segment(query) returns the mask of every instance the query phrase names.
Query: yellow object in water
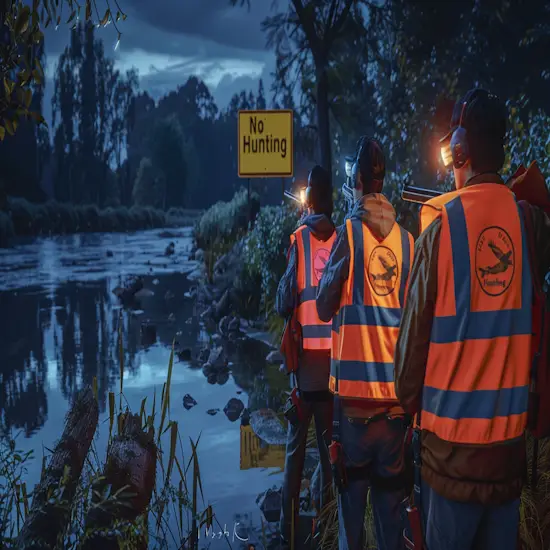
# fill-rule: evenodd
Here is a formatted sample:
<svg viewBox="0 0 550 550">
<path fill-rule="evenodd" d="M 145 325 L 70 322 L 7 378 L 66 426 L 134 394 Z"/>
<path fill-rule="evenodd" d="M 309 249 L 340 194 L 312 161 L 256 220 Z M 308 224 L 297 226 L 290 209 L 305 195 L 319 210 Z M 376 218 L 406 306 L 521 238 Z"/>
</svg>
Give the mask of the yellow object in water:
<svg viewBox="0 0 550 550">
<path fill-rule="evenodd" d="M 260 438 L 255 434 L 250 425 L 244 426 L 240 425 L 240 469 L 245 470 L 253 468 L 283 468 L 285 460 L 285 452 L 286 450 L 284 445 L 270 445 L 266 444 L 262 445 Z"/>
</svg>

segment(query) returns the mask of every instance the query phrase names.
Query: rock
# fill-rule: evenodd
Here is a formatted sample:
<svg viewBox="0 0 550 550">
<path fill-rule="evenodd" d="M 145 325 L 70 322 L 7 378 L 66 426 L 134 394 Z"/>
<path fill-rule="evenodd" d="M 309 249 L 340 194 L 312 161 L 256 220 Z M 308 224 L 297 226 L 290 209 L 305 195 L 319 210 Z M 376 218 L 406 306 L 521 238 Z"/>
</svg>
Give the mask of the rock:
<svg viewBox="0 0 550 550">
<path fill-rule="evenodd" d="M 183 398 L 183 405 L 186 410 L 189 410 L 197 404 L 196 400 L 189 394 L 186 394 Z"/>
<path fill-rule="evenodd" d="M 158 285 L 159 283 L 160 282 L 158 278 L 156 280 L 155 278 L 152 282 L 153 285 Z"/>
<path fill-rule="evenodd" d="M 213 312 L 213 316 L 215 321 L 219 321 L 223 316 L 228 314 L 231 306 L 231 302 L 230 297 L 229 290 L 226 290 L 222 296 L 218 301 L 213 304 L 214 308 Z"/>
<path fill-rule="evenodd" d="M 202 370 L 204 376 L 208 377 L 212 374 L 215 374 L 215 370 L 211 364 L 207 362 L 203 365 Z"/>
<path fill-rule="evenodd" d="M 245 407 L 243 402 L 239 399 L 235 398 L 231 398 L 228 402 L 224 409 L 224 413 L 231 422 L 235 422 L 240 416 Z"/>
<path fill-rule="evenodd" d="M 286 445 L 287 436 L 286 432 L 282 424 L 276 414 L 272 409 L 260 409 L 252 412 L 250 416 L 250 424 L 254 432 L 257 436 L 268 444 L 273 445 Z"/>
<path fill-rule="evenodd" d="M 192 357 L 190 349 L 184 349 L 176 352 L 179 360 L 181 361 L 185 361 L 186 362 L 191 361 Z"/>
<path fill-rule="evenodd" d="M 285 360 L 284 359 L 280 352 L 276 350 L 273 350 L 268 354 L 266 358 L 266 362 L 273 364 L 281 363 Z"/>
<path fill-rule="evenodd" d="M 216 384 L 217 380 L 217 376 L 216 373 L 211 373 L 207 378 L 207 382 L 212 385 Z"/>
<path fill-rule="evenodd" d="M 203 262 L 204 260 L 204 251 L 201 249 L 197 249 L 194 253 L 194 259 L 199 262 Z"/>
<path fill-rule="evenodd" d="M 148 289 L 142 288 L 133 295 L 137 299 L 145 298 L 146 297 L 150 297 L 154 295 L 154 292 Z"/>
<path fill-rule="evenodd" d="M 219 385 L 224 385 L 229 379 L 229 370 L 224 370 L 216 373 L 216 383 Z"/>
<path fill-rule="evenodd" d="M 157 333 L 155 325 L 148 323 L 141 323 L 141 342 L 144 347 L 148 347 L 156 343 Z"/>
<path fill-rule="evenodd" d="M 223 347 L 218 346 L 211 349 L 209 354 L 208 363 L 212 365 L 215 368 L 227 367 L 227 359 L 224 353 Z"/>
<path fill-rule="evenodd" d="M 265 519 L 269 523 L 274 523 L 279 521 L 282 502 L 282 488 L 273 487 L 272 489 L 268 489 L 263 493 L 259 495 L 256 501 Z"/>
<path fill-rule="evenodd" d="M 166 248 L 164 253 L 166 256 L 170 256 L 174 254 L 175 252 L 175 246 L 174 242 L 170 242 L 168 246 Z"/>
<path fill-rule="evenodd" d="M 221 410 L 218 408 L 214 408 L 216 409 L 211 409 L 207 410 L 207 414 L 208 414 L 212 416 L 216 415 Z"/>
<path fill-rule="evenodd" d="M 106 251 L 106 256 L 109 257 L 113 257 L 114 255 L 113 251 L 109 250 Z"/>
<path fill-rule="evenodd" d="M 206 348 L 202 348 L 199 352 L 198 359 L 200 362 L 206 362 L 208 359 L 210 352 L 209 348 L 205 347 Z"/>
</svg>

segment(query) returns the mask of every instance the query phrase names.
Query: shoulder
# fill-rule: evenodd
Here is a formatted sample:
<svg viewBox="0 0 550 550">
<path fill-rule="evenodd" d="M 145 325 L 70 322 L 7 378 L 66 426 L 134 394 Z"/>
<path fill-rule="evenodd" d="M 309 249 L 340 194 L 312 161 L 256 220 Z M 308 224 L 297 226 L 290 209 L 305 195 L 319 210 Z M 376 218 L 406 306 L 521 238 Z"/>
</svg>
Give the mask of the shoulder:
<svg viewBox="0 0 550 550">
<path fill-rule="evenodd" d="M 432 220 L 431 222 L 425 230 L 420 234 L 415 243 L 415 257 L 420 252 L 431 252 L 435 248 L 438 243 L 441 229 L 441 217 L 439 216 Z"/>
</svg>

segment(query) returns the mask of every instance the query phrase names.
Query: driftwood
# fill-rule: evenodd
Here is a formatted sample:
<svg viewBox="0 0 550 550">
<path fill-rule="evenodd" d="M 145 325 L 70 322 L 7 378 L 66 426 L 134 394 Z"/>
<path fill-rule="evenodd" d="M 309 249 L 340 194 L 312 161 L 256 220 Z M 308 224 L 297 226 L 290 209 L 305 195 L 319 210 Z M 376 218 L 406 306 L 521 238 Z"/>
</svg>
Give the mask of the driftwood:
<svg viewBox="0 0 550 550">
<path fill-rule="evenodd" d="M 152 432 L 148 433 L 143 432 L 140 416 L 127 413 L 120 418 L 122 433 L 116 437 L 109 446 L 103 475 L 94 485 L 93 490 L 92 505 L 85 519 L 86 536 L 81 548 L 85 550 L 99 549 L 104 550 L 119 550 L 116 534 L 110 530 L 116 520 L 132 522 L 145 513 L 153 492 L 156 476 L 156 461 L 157 451 Z M 147 537 L 145 533 L 136 544 L 135 549 L 147 548 Z M 109 498 L 104 497 L 110 487 Z M 112 496 L 119 491 L 118 497 Z"/>
<path fill-rule="evenodd" d="M 59 536 L 63 533 L 69 518 L 70 509 L 86 456 L 91 445 L 98 421 L 98 405 L 91 389 L 87 388 L 79 392 L 67 416 L 63 434 L 53 453 L 49 464 L 39 484 L 34 491 L 31 509 L 17 539 L 16 548 L 21 549 L 50 549 L 55 547 Z M 56 497 L 55 493 L 65 472 L 67 466 L 68 470 L 61 496 Z"/>
</svg>

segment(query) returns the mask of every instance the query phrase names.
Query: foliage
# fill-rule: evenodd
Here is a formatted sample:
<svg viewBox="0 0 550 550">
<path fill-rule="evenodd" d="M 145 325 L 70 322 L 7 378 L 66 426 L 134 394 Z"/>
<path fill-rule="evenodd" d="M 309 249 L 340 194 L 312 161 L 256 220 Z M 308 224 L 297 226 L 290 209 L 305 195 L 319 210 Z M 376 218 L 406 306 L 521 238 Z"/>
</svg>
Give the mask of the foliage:
<svg viewBox="0 0 550 550">
<path fill-rule="evenodd" d="M 71 205 L 52 201 L 42 204 L 34 204 L 19 198 L 10 198 L 8 202 L 6 212 L 0 211 L 0 243 L 6 246 L 10 238 L 14 236 L 35 236 L 57 234 L 67 234 L 81 232 L 119 232 L 164 227 L 168 225 L 179 226 L 188 225 L 191 219 L 190 212 L 172 210 L 166 214 L 162 211 L 153 208 L 136 206 L 129 209 L 125 207 L 99 209 L 94 205 Z"/>
<path fill-rule="evenodd" d="M 161 190 L 162 185 L 150 159 L 145 156 L 140 163 L 136 179 L 134 184 L 132 197 L 134 205 L 141 206 L 149 206 L 157 208 L 162 204 L 162 198 L 163 194 Z"/>
<path fill-rule="evenodd" d="M 0 77 L 3 83 L 3 90 L 0 96 L 0 140 L 4 139 L 6 133 L 14 135 L 22 119 L 31 118 L 40 124 L 46 123 L 40 112 L 32 109 L 33 86 L 43 84 L 44 73 L 40 59 L 36 54 L 37 46 L 42 44 L 44 36 L 42 30 L 53 22 L 57 27 L 62 21 L 64 7 L 68 7 L 69 15 L 66 23 L 71 24 L 81 15 L 82 7 L 74 0 L 64 0 L 55 3 L 42 0 L 34 0 L 31 7 L 21 2 L 11 1 L 3 2 L 0 8 L 1 27 L 7 40 L 0 47 Z M 97 22 L 98 26 L 105 26 L 112 22 L 116 28 L 116 21 L 127 18 L 117 3 L 118 13 L 113 17 L 108 1 L 107 8 L 101 20 Z M 81 20 L 93 22 L 92 5 L 98 14 L 96 0 L 85 0 L 85 13 Z"/>
<path fill-rule="evenodd" d="M 262 208 L 252 229 L 246 237 L 244 252 L 245 270 L 252 277 L 258 277 L 261 281 L 261 292 L 264 297 L 264 305 L 267 299 L 274 299 L 278 283 L 286 268 L 286 255 L 289 244 L 289 235 L 298 227 L 299 219 L 298 212 L 294 206 L 285 205 L 283 206 L 269 206 Z"/>
<path fill-rule="evenodd" d="M 249 207 L 247 191 L 242 187 L 229 202 L 219 201 L 207 210 L 196 225 L 194 235 L 198 247 L 207 250 L 221 243 L 231 247 L 248 227 L 250 221 L 256 217 L 259 209 L 259 198 L 257 194 L 251 193 Z"/>
</svg>

